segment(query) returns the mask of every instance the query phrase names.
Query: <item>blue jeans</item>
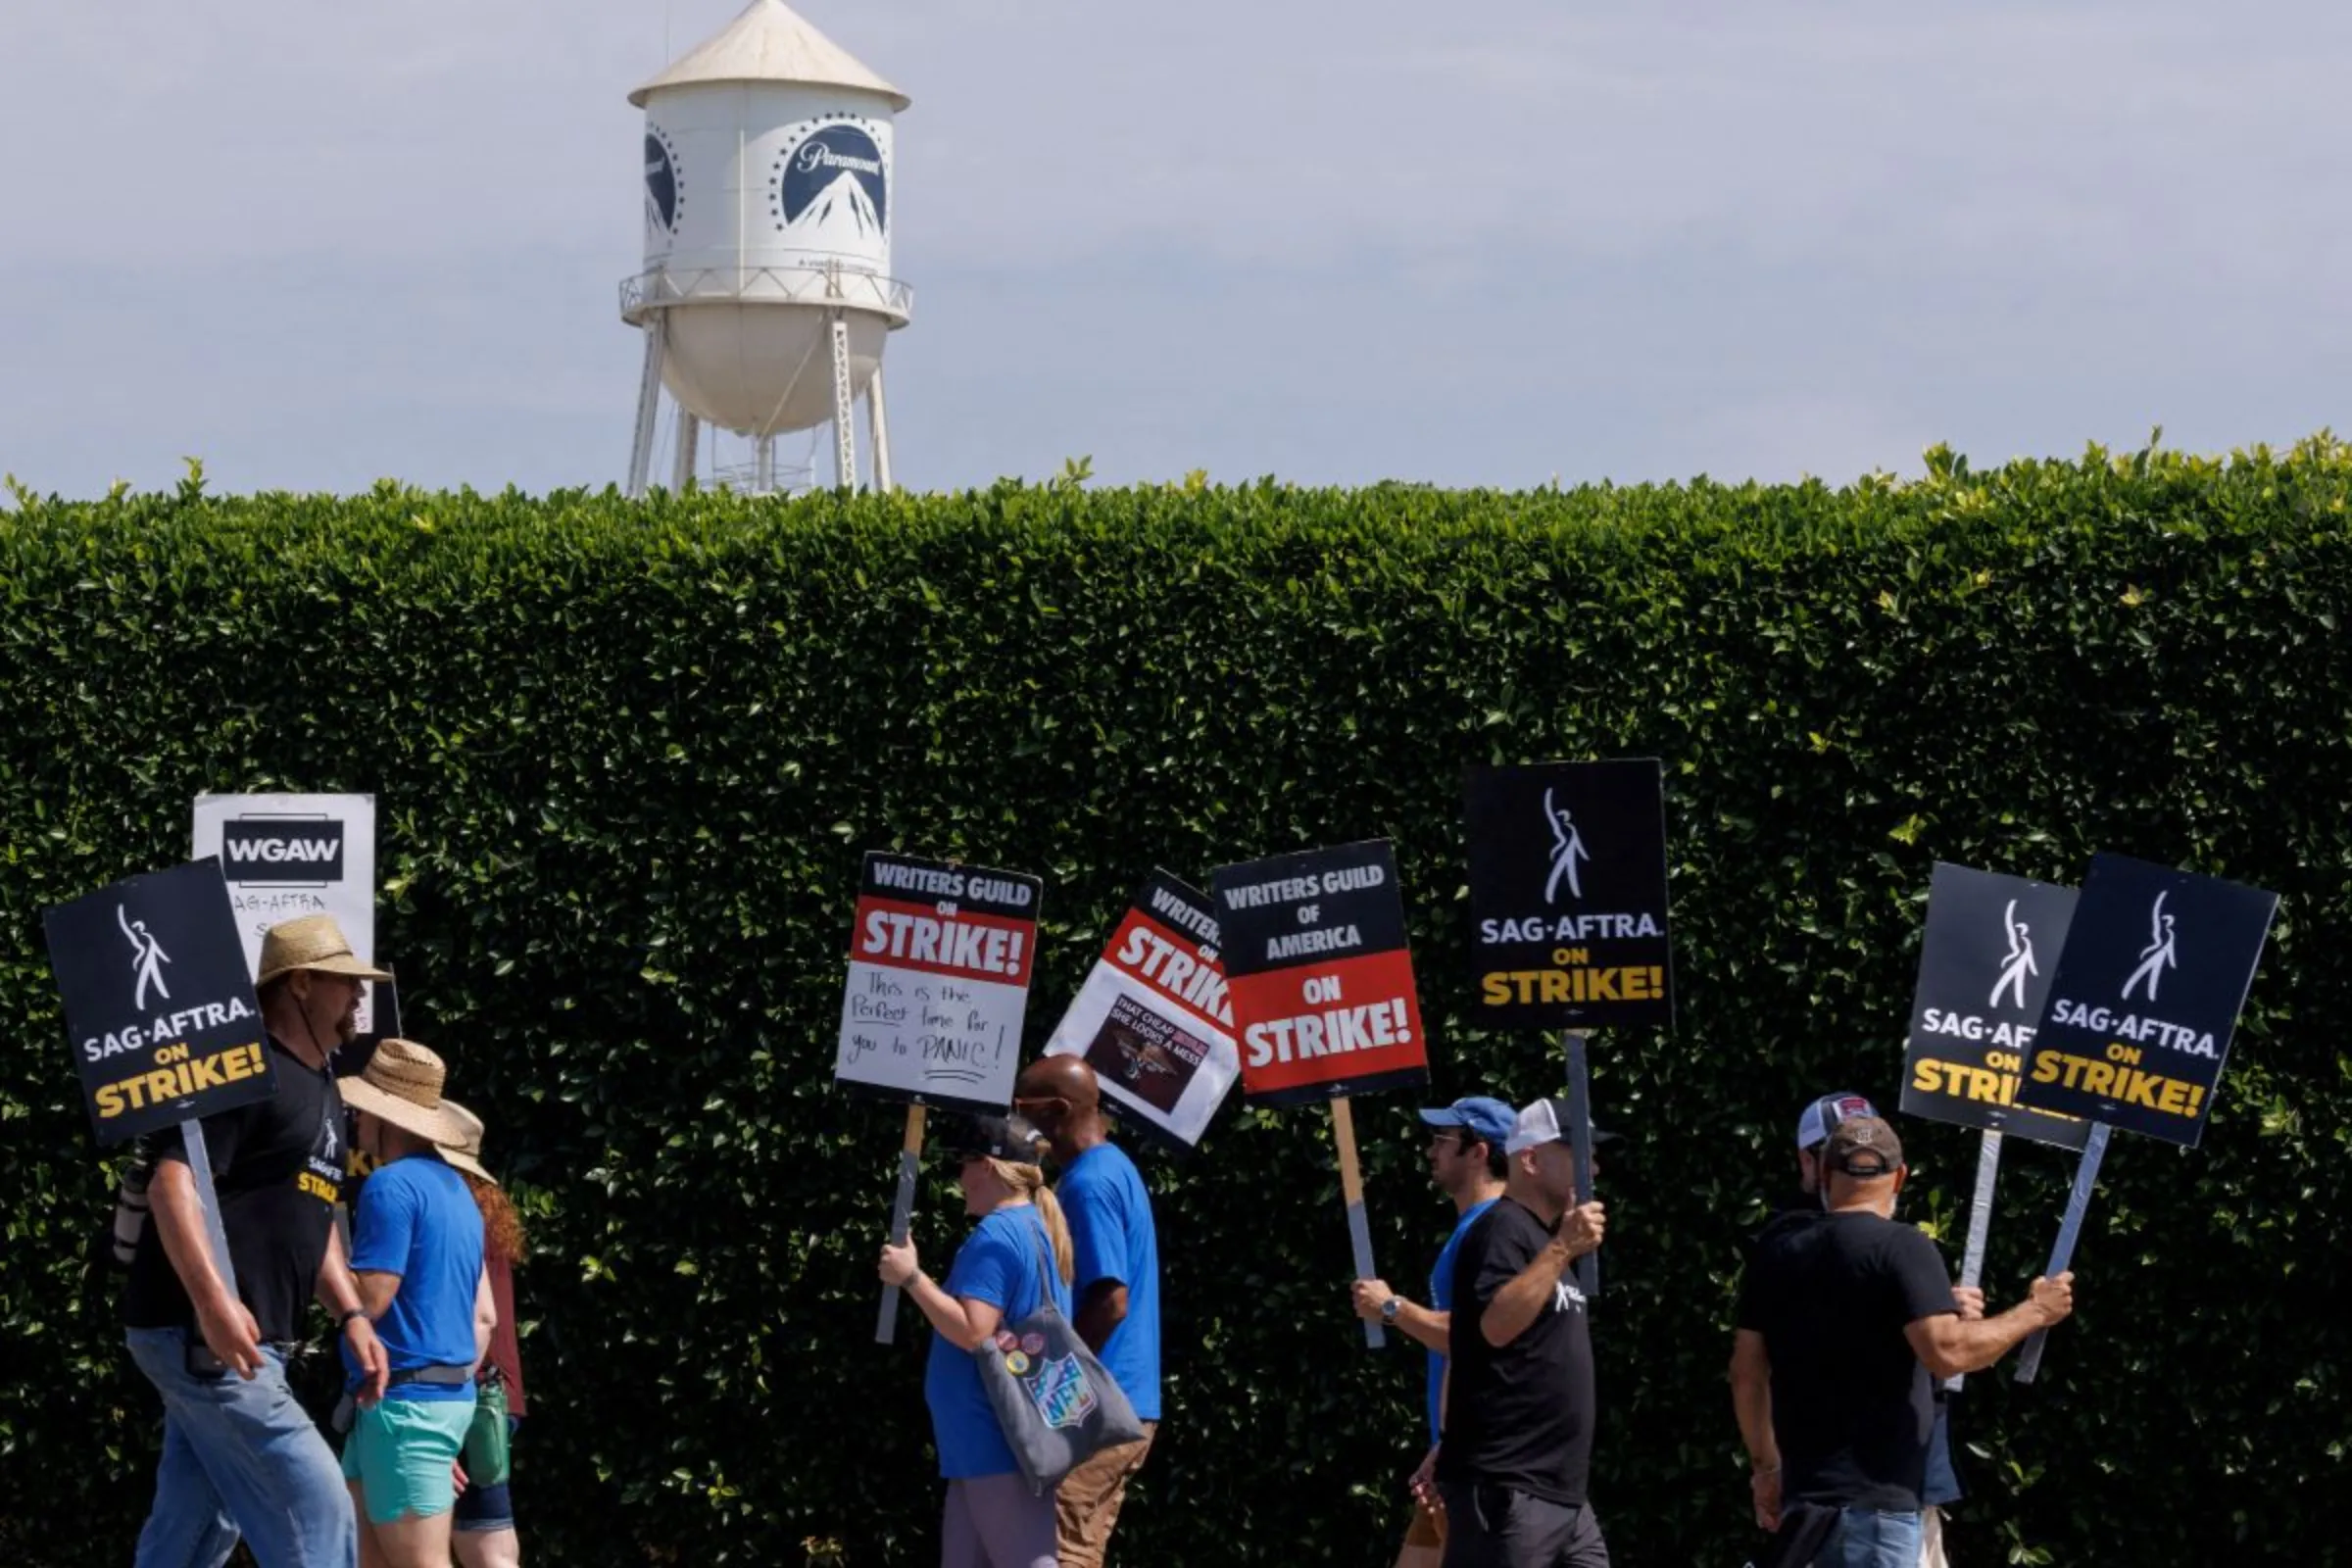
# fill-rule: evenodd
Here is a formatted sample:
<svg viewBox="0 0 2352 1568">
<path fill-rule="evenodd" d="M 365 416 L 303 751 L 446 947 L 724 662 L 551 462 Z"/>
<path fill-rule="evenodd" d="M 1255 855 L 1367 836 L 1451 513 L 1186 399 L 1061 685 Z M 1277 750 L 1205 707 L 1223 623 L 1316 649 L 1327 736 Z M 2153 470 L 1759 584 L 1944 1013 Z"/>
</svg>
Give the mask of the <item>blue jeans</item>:
<svg viewBox="0 0 2352 1568">
<path fill-rule="evenodd" d="M 317 1427 L 286 1387 L 281 1353 L 265 1349 L 262 1366 L 250 1382 L 231 1372 L 210 1379 L 191 1374 L 184 1361 L 192 1330 L 132 1328 L 125 1336 L 133 1359 L 162 1396 L 167 1419 L 152 1509 L 138 1541 L 134 1568 L 220 1568 L 241 1535 L 262 1568 L 357 1568 L 356 1519 L 338 1463 Z"/>
<path fill-rule="evenodd" d="M 1923 1524 L 1920 1512 L 1889 1512 L 1850 1507 L 1843 1510 L 1840 1522 L 1812 1563 L 1814 1568 L 1916 1568 L 1921 1553 Z"/>
</svg>

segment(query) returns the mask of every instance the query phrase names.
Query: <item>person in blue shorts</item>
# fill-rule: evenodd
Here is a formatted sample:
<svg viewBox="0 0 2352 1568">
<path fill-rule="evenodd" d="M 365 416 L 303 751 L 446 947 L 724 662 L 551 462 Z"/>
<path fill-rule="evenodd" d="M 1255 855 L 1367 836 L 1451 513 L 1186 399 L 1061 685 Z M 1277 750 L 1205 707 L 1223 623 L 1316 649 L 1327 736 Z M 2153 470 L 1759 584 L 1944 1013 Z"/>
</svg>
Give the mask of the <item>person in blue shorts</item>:
<svg viewBox="0 0 2352 1568">
<path fill-rule="evenodd" d="M 1069 1231 L 1039 1163 L 1045 1141 L 1025 1118 L 981 1117 L 946 1131 L 939 1143 L 956 1163 L 967 1213 L 978 1221 L 956 1253 L 945 1281 L 933 1281 L 921 1268 L 913 1242 L 884 1246 L 878 1269 L 884 1284 L 901 1287 L 933 1327 L 924 1385 L 942 1476 L 948 1483 L 942 1529 L 941 1568 L 1056 1568 L 1054 1494 L 1033 1493 L 1004 1438 L 971 1351 L 1039 1309 L 1050 1282 L 1055 1305 L 1069 1315 L 1072 1248 Z"/>
<path fill-rule="evenodd" d="M 357 1410 L 343 1449 L 343 1470 L 359 1514 L 362 1568 L 449 1568 L 455 1466 L 475 1409 L 474 1368 L 485 1351 L 496 1314 L 483 1265 L 482 1218 L 464 1177 L 437 1154 L 437 1143 L 462 1144 L 466 1128 L 441 1101 L 445 1069 L 439 1055 L 413 1042 L 386 1038 L 360 1076 L 345 1081 L 341 1094 L 356 1114 L 355 1143 L 374 1163 L 361 1191 L 353 1227 L 352 1265 L 365 1312 L 373 1320 L 390 1369 L 383 1398 Z"/>
<path fill-rule="evenodd" d="M 1056 1494 L 1059 1568 L 1101 1568 L 1130 1483 L 1148 1458 L 1161 1417 L 1159 1267 L 1154 1220 L 1148 1193 L 1132 1157 L 1108 1139 L 1096 1072 L 1078 1055 L 1045 1056 L 1026 1067 L 1016 1083 L 1014 1104 L 1048 1140 L 1059 1173 L 1054 1192 L 1068 1220 L 1075 1255 L 1073 1325 L 1128 1397 L 1144 1429 L 1142 1440 L 1100 1449 L 1062 1479 Z"/>
</svg>

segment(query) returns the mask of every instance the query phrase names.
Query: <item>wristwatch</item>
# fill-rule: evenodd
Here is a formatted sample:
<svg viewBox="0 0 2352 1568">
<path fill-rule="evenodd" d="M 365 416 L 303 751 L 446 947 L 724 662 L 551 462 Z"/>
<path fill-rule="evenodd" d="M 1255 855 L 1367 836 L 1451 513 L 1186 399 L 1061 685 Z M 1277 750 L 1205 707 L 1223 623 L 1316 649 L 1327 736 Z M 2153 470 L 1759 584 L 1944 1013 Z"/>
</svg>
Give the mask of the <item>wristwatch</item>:
<svg viewBox="0 0 2352 1568">
<path fill-rule="evenodd" d="M 335 1326 L 338 1332 L 345 1330 L 352 1318 L 367 1316 L 365 1307 L 354 1307 L 338 1313 L 335 1319 Z"/>
<path fill-rule="evenodd" d="M 1395 1325 L 1398 1318 L 1402 1302 L 1402 1298 L 1393 1295 L 1380 1305 L 1379 1314 L 1383 1324 Z"/>
</svg>

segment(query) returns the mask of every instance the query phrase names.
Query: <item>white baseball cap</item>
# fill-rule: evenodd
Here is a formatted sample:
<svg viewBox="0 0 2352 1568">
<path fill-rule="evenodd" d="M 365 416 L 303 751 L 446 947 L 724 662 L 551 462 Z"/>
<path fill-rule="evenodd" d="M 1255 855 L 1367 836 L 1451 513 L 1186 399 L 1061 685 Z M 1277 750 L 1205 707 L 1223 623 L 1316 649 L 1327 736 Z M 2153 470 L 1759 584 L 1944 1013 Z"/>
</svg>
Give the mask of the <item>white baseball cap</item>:
<svg viewBox="0 0 2352 1568">
<path fill-rule="evenodd" d="M 1811 1152 L 1824 1143 L 1839 1123 L 1854 1117 L 1878 1117 L 1878 1112 L 1868 1100 L 1856 1094 L 1840 1092 L 1823 1096 L 1806 1106 L 1797 1124 L 1796 1147 L 1801 1152 Z"/>
</svg>

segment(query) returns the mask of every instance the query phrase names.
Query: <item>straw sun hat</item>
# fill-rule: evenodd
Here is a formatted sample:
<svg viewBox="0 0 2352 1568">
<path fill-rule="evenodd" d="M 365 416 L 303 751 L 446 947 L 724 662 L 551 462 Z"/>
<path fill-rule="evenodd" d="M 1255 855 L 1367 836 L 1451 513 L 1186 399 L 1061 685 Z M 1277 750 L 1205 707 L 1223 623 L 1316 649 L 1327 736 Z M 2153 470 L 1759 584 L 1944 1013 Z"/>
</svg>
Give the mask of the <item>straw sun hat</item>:
<svg viewBox="0 0 2352 1568">
<path fill-rule="evenodd" d="M 265 932 L 256 984 L 261 985 L 290 971 L 310 970 L 379 982 L 391 981 L 392 976 L 360 960 L 331 914 L 314 914 L 279 923 Z"/>
<path fill-rule="evenodd" d="M 497 1185 L 496 1180 L 480 1161 L 484 1125 L 480 1118 L 457 1102 L 444 1100 L 440 1107 L 462 1127 L 464 1137 L 436 1145 L 445 1163 Z"/>
<path fill-rule="evenodd" d="M 436 1145 L 462 1144 L 467 1128 L 441 1095 L 447 1070 L 438 1054 L 419 1044 L 396 1038 L 382 1039 L 361 1075 L 340 1081 L 341 1098 L 351 1109 L 368 1112 Z"/>
</svg>

